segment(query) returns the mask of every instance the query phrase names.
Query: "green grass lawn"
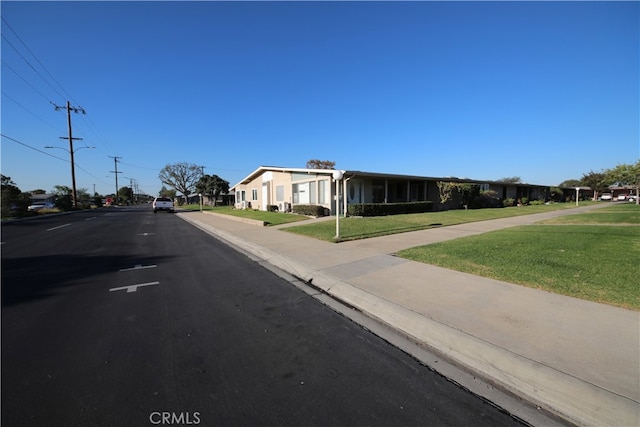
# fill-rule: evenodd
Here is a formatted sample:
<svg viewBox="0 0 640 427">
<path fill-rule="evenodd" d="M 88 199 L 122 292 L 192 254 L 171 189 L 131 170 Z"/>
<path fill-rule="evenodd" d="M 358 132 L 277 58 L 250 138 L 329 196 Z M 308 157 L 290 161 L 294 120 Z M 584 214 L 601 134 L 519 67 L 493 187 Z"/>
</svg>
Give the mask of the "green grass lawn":
<svg viewBox="0 0 640 427">
<path fill-rule="evenodd" d="M 420 230 L 443 226 L 501 218 L 539 213 L 555 210 L 575 208 L 575 205 L 568 203 L 542 205 L 489 209 L 463 210 L 455 210 L 415 214 L 396 215 L 379 217 L 349 217 L 340 219 L 340 241 L 347 241 Z M 287 227 L 286 231 L 292 232 L 327 241 L 335 241 L 335 220 L 318 223 Z M 589 203 L 585 202 L 581 207 Z"/>
<path fill-rule="evenodd" d="M 640 310 L 640 226 L 588 225 L 572 225 L 602 223 L 605 219 L 616 224 L 636 224 L 640 210 L 636 205 L 628 206 L 614 206 L 593 212 L 560 218 L 544 222 L 564 225 L 538 225 L 522 226 L 399 251 L 398 256 L 447 268 L 549 291 L 561 294 L 636 310 Z"/>
<path fill-rule="evenodd" d="M 582 214 L 566 216 L 543 221 L 540 224 L 607 224 L 630 225 L 640 225 L 640 206 L 632 203 L 615 203 L 610 206 Z"/>
<path fill-rule="evenodd" d="M 208 206 L 204 206 L 203 210 L 221 214 L 253 219 L 266 222 L 268 226 L 271 226 L 301 221 L 309 219 L 307 216 L 286 213 L 272 212 L 248 209 L 234 209 L 229 206 L 220 206 L 216 207 Z M 194 211 L 200 211 L 200 205 L 194 205 L 184 205 L 179 208 Z"/>
</svg>

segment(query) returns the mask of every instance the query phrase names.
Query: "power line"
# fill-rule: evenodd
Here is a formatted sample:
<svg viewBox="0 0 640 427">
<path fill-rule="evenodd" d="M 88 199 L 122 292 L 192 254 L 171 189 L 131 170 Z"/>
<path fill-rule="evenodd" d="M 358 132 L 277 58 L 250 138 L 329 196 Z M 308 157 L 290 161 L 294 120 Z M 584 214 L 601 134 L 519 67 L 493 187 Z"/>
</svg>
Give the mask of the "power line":
<svg viewBox="0 0 640 427">
<path fill-rule="evenodd" d="M 0 134 L 2 137 L 33 150 L 46 155 L 55 159 L 63 161 L 70 164 L 70 160 L 56 156 L 48 152 L 43 151 L 16 139 L 3 134 Z M 76 163 L 75 164 L 76 167 L 84 172 L 91 177 L 103 184 L 108 185 L 108 183 L 96 177 L 80 165 Z"/>
<path fill-rule="evenodd" d="M 2 137 L 10 140 L 26 147 L 33 150 L 51 157 L 67 162 L 69 162 L 69 160 L 68 159 L 64 159 L 38 149 L 27 144 L 10 137 L 3 134 L 0 134 Z"/>
<path fill-rule="evenodd" d="M 11 31 L 29 53 L 58 86 L 73 102 L 77 104 L 77 102 L 73 98 L 55 78 L 48 70 L 20 37 L 17 33 L 9 24 L 4 17 L 1 18 L 4 23 Z M 3 37 L 16 52 L 24 59 L 34 71 L 40 75 L 31 65 L 15 48 L 4 36 Z M 59 95 L 61 94 L 54 88 L 50 85 Z"/>
<path fill-rule="evenodd" d="M 46 73 L 51 79 L 68 97 L 72 101 L 76 104 L 78 104 L 74 99 L 57 80 L 49 71 L 11 26 L 4 17 L 1 17 L 3 23 L 9 28 L 16 38 L 31 56 Z M 84 116 L 80 117 L 90 130 L 101 142 L 104 145 L 112 152 L 116 151 L 101 135 L 97 127 L 89 116 L 86 121 Z M 58 95 L 62 96 L 60 92 L 47 81 L 34 67 L 3 34 L 2 37 L 43 81 L 53 89 Z M 13 72 L 34 90 L 53 105 L 56 105 L 51 100 L 12 68 L 3 60 L 2 63 Z M 108 154 L 106 150 L 104 154 Z"/>
<path fill-rule="evenodd" d="M 18 77 L 22 80 L 29 86 L 46 100 L 50 102 L 51 102 L 49 98 L 36 88 L 23 77 L 16 71 L 3 60 L 1 61 L 4 66 L 10 70 Z"/>
<path fill-rule="evenodd" d="M 15 51 L 29 66 L 39 77 L 61 97 L 65 97 L 38 72 L 35 68 L 13 45 L 4 35 L 1 36 Z"/>
<path fill-rule="evenodd" d="M 33 116 L 49 126 L 59 131 L 62 131 L 54 125 L 46 121 L 38 116 L 22 105 L 6 93 L 7 92 L 1 91 L 2 95 L 6 97 L 20 107 Z"/>
</svg>

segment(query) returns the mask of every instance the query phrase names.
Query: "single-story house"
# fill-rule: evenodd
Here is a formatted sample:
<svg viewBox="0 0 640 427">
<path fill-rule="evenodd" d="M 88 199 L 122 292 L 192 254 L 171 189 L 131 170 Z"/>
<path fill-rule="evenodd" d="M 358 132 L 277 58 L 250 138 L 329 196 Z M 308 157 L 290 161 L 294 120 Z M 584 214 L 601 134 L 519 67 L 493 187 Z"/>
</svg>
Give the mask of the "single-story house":
<svg viewBox="0 0 640 427">
<path fill-rule="evenodd" d="M 233 205 L 234 195 L 231 191 L 227 193 L 222 193 L 217 195 L 217 199 L 215 201 L 213 196 L 206 194 L 202 194 L 202 203 L 205 205 L 214 206 L 212 205 L 221 206 Z M 197 193 L 193 193 L 188 196 L 188 204 L 200 204 L 199 194 Z M 181 198 L 183 201 L 183 197 L 178 197 L 179 201 Z"/>
<path fill-rule="evenodd" d="M 547 199 L 550 187 L 546 186 L 516 183 L 517 184 L 452 177 L 431 177 L 378 173 L 349 170 L 342 170 L 342 177 L 338 182 L 340 198 L 340 213 L 346 212 L 347 204 L 368 203 L 390 203 L 432 201 L 437 210 L 442 208 L 437 183 L 441 181 L 448 182 L 477 184 L 484 190 L 494 190 L 498 197 L 518 199 L 524 197 L 535 199 Z M 315 169 L 260 166 L 245 178 L 230 188 L 235 192 L 235 207 L 239 209 L 250 208 L 268 211 L 274 205 L 280 212 L 290 212 L 292 206 L 308 204 L 324 206 L 333 215 L 336 211 L 336 181 L 334 177 L 335 169 Z M 456 193 L 447 203 L 448 207 L 457 208 L 462 204 Z"/>
<path fill-rule="evenodd" d="M 620 196 L 627 196 L 636 194 L 636 187 L 629 185 L 613 185 L 608 187 L 608 191 L 611 192 L 613 199 L 617 199 Z"/>
<path fill-rule="evenodd" d="M 49 204 L 54 205 L 56 200 L 57 196 L 56 194 L 31 194 L 31 202 L 34 203 L 45 203 Z"/>
</svg>

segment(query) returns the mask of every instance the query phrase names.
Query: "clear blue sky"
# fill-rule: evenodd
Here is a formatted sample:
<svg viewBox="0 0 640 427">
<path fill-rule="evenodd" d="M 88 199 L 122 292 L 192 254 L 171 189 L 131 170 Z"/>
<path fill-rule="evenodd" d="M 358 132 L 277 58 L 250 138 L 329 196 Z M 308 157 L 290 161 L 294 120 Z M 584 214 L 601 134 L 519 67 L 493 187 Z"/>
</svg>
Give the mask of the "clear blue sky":
<svg viewBox="0 0 640 427">
<path fill-rule="evenodd" d="M 9 176 L 24 191 L 71 184 L 68 153 L 61 149 L 43 149 L 46 144 L 68 148 L 66 114 L 50 104 L 82 106 L 87 114 L 72 114 L 75 146 L 96 146 L 76 151 L 77 186 L 104 194 L 115 191 L 113 155 L 121 157 L 119 184 L 135 180 L 142 191 L 154 195 L 162 188 L 157 174 L 166 164 L 184 162 L 205 166 L 205 174 L 217 174 L 234 185 L 260 165 L 304 167 L 308 159 L 333 160 L 340 169 L 432 176 L 453 176 L 492 180 L 519 175 L 527 183 L 551 185 L 623 163 L 635 163 L 640 155 L 639 124 L 640 4 L 636 2 L 57 2 L 2 2 L 2 134 L 17 141 L 2 137 L 2 174 Z M 52 158 L 21 143 L 60 158 Z"/>
</svg>

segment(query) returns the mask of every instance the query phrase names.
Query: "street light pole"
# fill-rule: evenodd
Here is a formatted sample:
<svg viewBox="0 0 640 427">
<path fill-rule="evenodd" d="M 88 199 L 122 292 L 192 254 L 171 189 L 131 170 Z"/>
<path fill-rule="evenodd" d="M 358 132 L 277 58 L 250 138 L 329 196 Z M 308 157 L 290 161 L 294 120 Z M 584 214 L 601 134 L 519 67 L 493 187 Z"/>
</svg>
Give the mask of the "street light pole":
<svg viewBox="0 0 640 427">
<path fill-rule="evenodd" d="M 69 138 L 70 146 L 69 150 L 61 147 L 45 146 L 45 148 L 51 149 L 58 148 L 69 152 L 70 156 L 71 167 L 72 181 L 72 197 L 73 207 L 77 209 L 77 195 L 75 177 L 75 171 L 74 156 L 75 150 L 73 149 L 73 145 L 72 140 L 82 140 L 82 138 L 71 138 L 71 128 L 69 128 Z M 88 147 L 81 147 L 77 149 L 78 150 L 84 148 L 96 148 L 92 147 L 86 146 Z M 59 137 L 62 139 L 67 139 L 67 137 Z M 94 185 L 94 194 L 95 192 L 95 183 Z"/>
<path fill-rule="evenodd" d="M 333 173 L 333 177 L 336 182 L 336 204 L 335 202 L 336 210 L 336 234 L 335 239 L 339 241 L 340 235 L 339 227 L 340 207 L 340 196 L 339 187 L 340 181 L 343 177 L 343 171 L 339 170 L 335 170 Z"/>
</svg>

